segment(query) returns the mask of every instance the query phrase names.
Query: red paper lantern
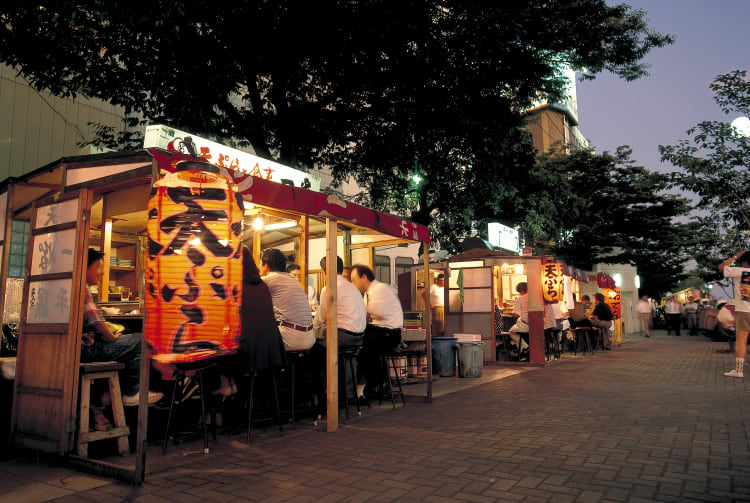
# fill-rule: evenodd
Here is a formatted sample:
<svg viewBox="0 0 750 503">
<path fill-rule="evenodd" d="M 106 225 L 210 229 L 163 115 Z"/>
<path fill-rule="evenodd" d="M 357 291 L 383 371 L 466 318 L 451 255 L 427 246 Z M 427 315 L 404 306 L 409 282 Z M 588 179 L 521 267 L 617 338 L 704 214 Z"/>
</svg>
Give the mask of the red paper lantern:
<svg viewBox="0 0 750 503">
<path fill-rule="evenodd" d="M 564 278 L 562 264 L 554 262 L 549 262 L 542 265 L 542 286 L 544 298 L 546 301 L 557 302 L 562 300 L 564 291 Z"/>
<path fill-rule="evenodd" d="M 617 318 L 621 318 L 621 290 L 618 288 L 605 288 L 602 290 L 602 294 L 604 297 L 605 303 L 609 306 L 612 311 L 613 315 Z"/>
<path fill-rule="evenodd" d="M 241 248 L 243 204 L 234 184 L 210 164 L 197 162 L 178 163 L 178 171 L 164 176 L 154 184 L 148 206 L 148 256 L 146 270 L 146 340 L 152 345 L 155 359 L 164 363 L 190 361 L 236 351 L 240 330 L 239 308 L 241 300 L 242 276 Z"/>
</svg>

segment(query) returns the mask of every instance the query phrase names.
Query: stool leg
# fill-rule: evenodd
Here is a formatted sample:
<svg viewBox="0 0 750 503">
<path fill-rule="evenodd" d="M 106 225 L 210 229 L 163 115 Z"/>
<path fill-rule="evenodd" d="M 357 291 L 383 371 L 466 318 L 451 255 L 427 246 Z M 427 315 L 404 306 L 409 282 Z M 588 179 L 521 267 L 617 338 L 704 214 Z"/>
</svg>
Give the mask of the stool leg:
<svg viewBox="0 0 750 503">
<path fill-rule="evenodd" d="M 254 392 L 254 380 L 255 374 L 253 373 L 250 377 L 250 392 L 248 406 L 248 425 L 247 438 L 249 442 L 251 438 L 252 415 Z"/>
<path fill-rule="evenodd" d="M 353 394 L 355 398 L 355 403 L 357 411 L 357 415 L 361 417 L 361 410 L 359 402 L 357 393 L 358 383 L 356 373 L 354 367 L 354 359 L 353 357 L 349 359 L 349 367 L 352 375 L 353 389 Z"/>
<path fill-rule="evenodd" d="M 202 373 L 199 369 L 196 373 L 198 375 L 200 392 L 201 402 L 202 423 L 204 446 L 204 453 L 209 454 L 208 438 L 206 421 L 205 404 L 205 391 Z"/>
<path fill-rule="evenodd" d="M 273 387 L 274 391 L 276 408 L 277 414 L 277 420 L 279 427 L 280 435 L 284 434 L 283 433 L 283 426 L 281 422 L 280 407 L 277 382 L 277 368 L 272 368 Z"/>
<path fill-rule="evenodd" d="M 339 390 L 343 390 L 343 395 L 345 407 L 345 417 L 347 421 L 349 418 L 349 414 L 348 393 L 346 387 L 346 357 L 344 357 L 344 365 L 340 367 L 339 378 Z"/>
<path fill-rule="evenodd" d="M 398 370 L 396 368 L 394 361 L 394 357 L 390 355 L 391 362 L 394 369 L 394 373 L 396 377 L 396 381 L 402 401 L 402 405 L 405 406 L 405 398 L 403 392 L 399 374 Z"/>
<path fill-rule="evenodd" d="M 381 353 L 380 357 L 381 359 L 382 367 L 385 371 L 385 381 L 387 388 L 392 404 L 392 408 L 395 409 L 395 400 L 393 394 L 392 384 L 390 374 L 389 359 L 390 363 L 396 373 L 395 365 L 392 358 L 389 358 L 386 354 Z"/>
<path fill-rule="evenodd" d="M 121 397 L 121 391 L 118 376 L 116 372 L 113 377 L 108 379 L 114 423 L 117 428 L 127 426 L 125 419 L 124 410 Z M 118 453 L 121 455 L 129 454 L 130 449 L 127 435 L 117 438 Z"/>
<path fill-rule="evenodd" d="M 292 429 L 296 429 L 295 424 L 295 387 L 296 383 L 295 378 L 295 368 L 296 366 L 294 358 L 291 361 L 291 423 Z"/>
<path fill-rule="evenodd" d="M 89 432 L 90 392 L 90 387 L 91 381 L 87 375 L 83 375 L 81 381 L 80 399 L 79 408 L 79 441 L 77 447 L 78 456 L 87 457 L 88 453 L 88 444 L 80 441 L 82 436 Z"/>
<path fill-rule="evenodd" d="M 166 427 L 165 436 L 162 449 L 162 454 L 165 455 L 166 453 L 169 438 L 170 430 L 172 415 L 175 403 L 176 397 L 176 393 L 180 376 L 175 373 L 174 378 L 173 394 L 170 402 L 170 406 L 168 414 L 168 418 Z"/>
</svg>

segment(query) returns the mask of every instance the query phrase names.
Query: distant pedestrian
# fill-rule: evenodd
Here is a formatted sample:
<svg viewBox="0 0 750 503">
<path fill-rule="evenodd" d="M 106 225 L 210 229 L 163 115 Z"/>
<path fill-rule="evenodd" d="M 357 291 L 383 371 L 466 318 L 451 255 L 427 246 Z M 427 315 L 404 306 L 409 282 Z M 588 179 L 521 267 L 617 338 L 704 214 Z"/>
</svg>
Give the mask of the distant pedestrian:
<svg viewBox="0 0 750 503">
<path fill-rule="evenodd" d="M 719 270 L 723 273 L 726 278 L 734 278 L 736 331 L 735 358 L 735 368 L 723 374 L 729 377 L 744 378 L 744 362 L 746 355 L 748 334 L 750 330 L 750 252 L 742 251 L 736 255 L 728 259 L 719 266 Z M 729 266 L 735 261 L 739 263 L 741 267 Z"/>
<path fill-rule="evenodd" d="M 695 301 L 693 296 L 688 298 L 688 302 L 684 305 L 684 309 L 688 328 L 691 336 L 696 336 L 697 334 L 698 323 L 697 319 L 698 311 L 698 305 Z"/>
<path fill-rule="evenodd" d="M 668 335 L 674 330 L 676 336 L 681 336 L 680 330 L 681 326 L 681 306 L 675 297 L 669 297 L 666 307 L 667 329 Z"/>
<path fill-rule="evenodd" d="M 645 337 L 650 337 L 650 327 L 652 322 L 653 314 L 653 305 L 649 302 L 648 297 L 645 295 L 641 297 L 637 309 L 641 332 L 645 332 Z"/>
</svg>

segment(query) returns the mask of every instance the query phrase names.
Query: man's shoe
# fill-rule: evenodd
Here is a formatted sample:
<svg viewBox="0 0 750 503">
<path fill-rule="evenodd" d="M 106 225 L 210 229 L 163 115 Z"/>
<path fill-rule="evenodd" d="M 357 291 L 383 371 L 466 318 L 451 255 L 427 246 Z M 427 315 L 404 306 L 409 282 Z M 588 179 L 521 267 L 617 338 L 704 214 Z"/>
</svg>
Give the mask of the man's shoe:
<svg viewBox="0 0 750 503">
<path fill-rule="evenodd" d="M 123 401 L 123 406 L 135 406 L 139 405 L 139 392 L 134 395 L 123 395 L 122 399 Z M 163 393 L 149 391 L 148 398 L 148 404 L 153 404 L 157 402 L 163 398 Z"/>
<path fill-rule="evenodd" d="M 649 334 L 645 334 L 646 339 L 647 338 L 650 338 L 650 335 Z"/>
<path fill-rule="evenodd" d="M 725 374 L 723 375 L 729 377 L 742 378 L 744 377 L 744 373 L 742 371 L 738 371 L 734 369 L 724 373 Z"/>
</svg>

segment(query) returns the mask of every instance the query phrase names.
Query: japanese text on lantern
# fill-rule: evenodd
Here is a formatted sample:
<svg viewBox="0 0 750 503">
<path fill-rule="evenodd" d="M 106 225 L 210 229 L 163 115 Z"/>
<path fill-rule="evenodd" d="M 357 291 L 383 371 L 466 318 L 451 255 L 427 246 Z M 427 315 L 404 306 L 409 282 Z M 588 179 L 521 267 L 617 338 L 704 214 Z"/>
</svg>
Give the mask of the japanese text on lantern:
<svg viewBox="0 0 750 503">
<path fill-rule="evenodd" d="M 148 207 L 148 248 L 146 308 L 148 312 L 146 338 L 153 346 L 156 355 L 169 355 L 158 359 L 165 361 L 188 360 L 200 351 L 225 352 L 236 350 L 239 325 L 238 310 L 241 294 L 241 266 L 242 201 L 233 190 L 233 184 L 221 175 L 194 171 L 186 171 L 167 175 L 156 183 Z"/>
<path fill-rule="evenodd" d="M 561 264 L 553 262 L 543 264 L 542 279 L 544 300 L 551 302 L 556 302 L 561 300 L 563 296 L 564 278 Z"/>
<path fill-rule="evenodd" d="M 602 295 L 604 296 L 605 302 L 610 308 L 615 318 L 621 318 L 621 290 L 618 288 L 604 288 L 602 291 Z"/>
</svg>

